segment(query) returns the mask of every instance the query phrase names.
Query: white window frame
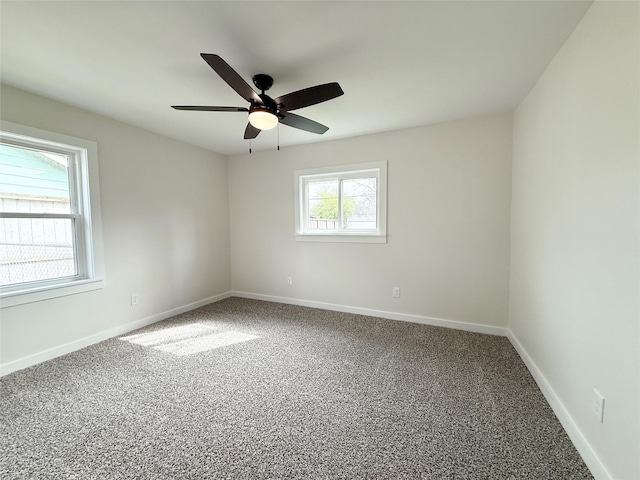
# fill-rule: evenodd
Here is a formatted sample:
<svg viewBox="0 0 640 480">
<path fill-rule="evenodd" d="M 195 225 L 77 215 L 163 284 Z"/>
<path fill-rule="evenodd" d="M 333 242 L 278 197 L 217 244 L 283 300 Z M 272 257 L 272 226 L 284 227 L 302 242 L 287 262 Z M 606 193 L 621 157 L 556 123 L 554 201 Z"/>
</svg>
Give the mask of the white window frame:
<svg viewBox="0 0 640 480">
<path fill-rule="evenodd" d="M 101 221 L 98 160 L 98 148 L 95 142 L 9 122 L 3 121 L 0 124 L 0 141 L 6 144 L 55 152 L 67 155 L 69 159 L 69 180 L 70 200 L 72 207 L 70 214 L 54 214 L 0 213 L 1 218 L 61 218 L 70 219 L 74 222 L 75 238 L 75 257 L 77 272 L 74 276 L 22 283 L 14 285 L 0 286 L 0 309 L 38 301 L 100 289 L 105 285 Z"/>
<path fill-rule="evenodd" d="M 387 239 L 386 225 L 387 211 L 387 161 L 379 161 L 366 163 L 299 170 L 294 172 L 295 224 L 295 241 L 328 242 L 386 243 Z M 377 226 L 376 230 L 356 231 L 344 230 L 316 231 L 306 228 L 308 218 L 308 193 L 306 185 L 309 180 L 319 180 L 325 178 L 335 178 L 339 180 L 352 178 L 370 177 L 374 175 L 377 179 L 376 186 L 376 220 Z"/>
</svg>

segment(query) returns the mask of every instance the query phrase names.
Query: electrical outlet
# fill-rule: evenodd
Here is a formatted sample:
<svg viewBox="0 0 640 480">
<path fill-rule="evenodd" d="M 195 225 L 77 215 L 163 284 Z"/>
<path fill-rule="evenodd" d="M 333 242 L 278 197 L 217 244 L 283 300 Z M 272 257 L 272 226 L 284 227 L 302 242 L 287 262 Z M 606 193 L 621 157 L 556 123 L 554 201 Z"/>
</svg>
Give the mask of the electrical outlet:
<svg viewBox="0 0 640 480">
<path fill-rule="evenodd" d="M 393 287 L 392 293 L 392 297 L 395 298 L 400 298 L 400 287 Z"/>
<path fill-rule="evenodd" d="M 131 305 L 133 306 L 139 304 L 139 295 L 138 293 L 134 293 L 130 295 Z"/>
<path fill-rule="evenodd" d="M 604 416 L 605 398 L 600 393 L 597 389 L 593 389 L 592 404 L 592 410 L 594 414 L 600 423 L 604 423 Z"/>
<path fill-rule="evenodd" d="M 293 286 L 293 278 L 290 276 L 288 276 L 287 279 L 287 285 L 291 286 L 292 284 Z"/>
</svg>

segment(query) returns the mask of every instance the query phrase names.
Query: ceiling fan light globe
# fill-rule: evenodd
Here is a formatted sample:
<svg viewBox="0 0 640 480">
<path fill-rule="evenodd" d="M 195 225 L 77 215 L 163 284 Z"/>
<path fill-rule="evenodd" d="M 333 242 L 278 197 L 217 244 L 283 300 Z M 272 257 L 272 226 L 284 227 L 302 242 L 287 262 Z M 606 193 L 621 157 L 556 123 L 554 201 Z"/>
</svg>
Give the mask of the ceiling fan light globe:
<svg viewBox="0 0 640 480">
<path fill-rule="evenodd" d="M 278 123 L 278 117 L 272 113 L 268 111 L 264 110 L 254 110 L 249 115 L 249 121 L 251 125 L 258 129 L 262 130 L 266 130 L 273 129 Z"/>
</svg>

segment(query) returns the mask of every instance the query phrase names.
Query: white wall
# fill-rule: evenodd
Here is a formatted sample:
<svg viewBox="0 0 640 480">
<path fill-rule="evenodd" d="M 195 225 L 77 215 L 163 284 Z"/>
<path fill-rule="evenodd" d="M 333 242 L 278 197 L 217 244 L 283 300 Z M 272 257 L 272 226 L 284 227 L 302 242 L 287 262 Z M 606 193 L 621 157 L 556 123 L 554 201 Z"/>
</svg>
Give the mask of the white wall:
<svg viewBox="0 0 640 480">
<path fill-rule="evenodd" d="M 640 415 L 639 207 L 640 109 L 639 86 L 639 4 L 635 2 L 596 2 L 515 113 L 511 239 L 510 328 L 514 338 L 546 389 L 550 399 L 578 446 L 585 443 L 594 455 L 586 457 L 589 465 L 600 478 L 640 479 Z M 594 386 L 606 397 L 604 424 L 599 424 L 589 407 Z"/>
<path fill-rule="evenodd" d="M 416 321 L 438 319 L 495 327 L 506 327 L 508 313 L 509 234 L 512 121 L 510 114 L 487 117 L 284 149 L 229 157 L 232 291 L 316 303 L 320 306 L 336 305 L 413 315 Z M 376 161 L 388 160 L 388 244 L 374 244 L 295 242 L 294 237 L 294 170 L 315 167 Z M 395 300 L 391 295 L 393 285 L 402 288 L 401 298 Z M 294 276 L 294 286 L 286 286 L 286 276 Z"/>
<path fill-rule="evenodd" d="M 5 372 L 80 346 L 87 341 L 101 339 L 104 332 L 115 334 L 141 322 L 157 319 L 165 313 L 227 293 L 230 287 L 228 200 L 226 158 L 211 152 L 144 131 L 85 111 L 2 85 L 1 110 L 3 120 L 95 141 L 98 145 L 99 156 L 102 223 L 106 277 L 106 289 L 2 309 L 0 329 L 1 363 Z M 130 306 L 130 293 L 140 293 L 140 305 Z"/>
</svg>

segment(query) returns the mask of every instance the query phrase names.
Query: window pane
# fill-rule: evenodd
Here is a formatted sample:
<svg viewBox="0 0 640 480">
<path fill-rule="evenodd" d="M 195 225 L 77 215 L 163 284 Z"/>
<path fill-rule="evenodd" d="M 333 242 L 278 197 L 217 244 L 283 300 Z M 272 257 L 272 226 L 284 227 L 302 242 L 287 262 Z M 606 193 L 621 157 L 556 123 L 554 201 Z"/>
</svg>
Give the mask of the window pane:
<svg viewBox="0 0 640 480">
<path fill-rule="evenodd" d="M 0 285 L 4 286 L 27 282 L 77 275 L 76 264 L 74 258 L 73 235 L 73 219 L 63 218 L 59 219 L 45 218 L 2 218 L 0 222 Z"/>
<path fill-rule="evenodd" d="M 364 178 L 347 179 L 342 181 L 342 198 L 343 228 L 350 230 L 375 230 L 377 226 L 376 211 L 377 213 L 376 196 L 376 177 Z"/>
<path fill-rule="evenodd" d="M 307 183 L 308 191 L 308 215 L 309 229 L 316 230 L 334 230 L 338 228 L 339 217 L 338 184 L 338 180 L 323 180 L 319 181 L 310 181 Z"/>
<path fill-rule="evenodd" d="M 68 164 L 68 156 L 61 154 L 0 143 L 0 212 L 35 213 L 71 213 L 70 206 Z"/>
</svg>

